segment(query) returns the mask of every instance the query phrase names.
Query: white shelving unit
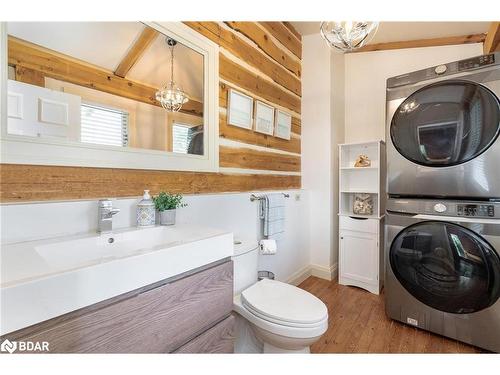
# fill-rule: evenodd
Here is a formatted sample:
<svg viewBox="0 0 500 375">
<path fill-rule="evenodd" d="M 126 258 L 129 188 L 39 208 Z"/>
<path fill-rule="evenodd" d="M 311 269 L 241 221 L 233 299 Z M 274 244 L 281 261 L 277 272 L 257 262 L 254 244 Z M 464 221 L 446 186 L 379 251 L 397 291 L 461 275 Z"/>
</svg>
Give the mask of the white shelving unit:
<svg viewBox="0 0 500 375">
<path fill-rule="evenodd" d="M 351 285 L 363 288 L 378 295 L 383 285 L 383 223 L 385 208 L 385 143 L 381 141 L 372 141 L 370 142 L 343 144 L 339 145 L 339 283 L 345 285 Z M 371 194 L 373 202 L 373 213 L 369 215 L 354 214 L 353 210 L 354 198 L 357 193 Z M 355 162 L 360 154 L 367 155 L 371 162 L 370 167 L 354 167 Z"/>
</svg>

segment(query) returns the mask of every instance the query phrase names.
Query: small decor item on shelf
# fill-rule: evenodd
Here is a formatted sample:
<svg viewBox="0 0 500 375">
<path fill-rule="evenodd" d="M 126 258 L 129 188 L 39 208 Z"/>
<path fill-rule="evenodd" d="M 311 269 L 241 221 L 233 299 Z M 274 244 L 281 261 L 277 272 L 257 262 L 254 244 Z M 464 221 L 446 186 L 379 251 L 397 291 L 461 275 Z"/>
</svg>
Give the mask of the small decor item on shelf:
<svg viewBox="0 0 500 375">
<path fill-rule="evenodd" d="M 155 208 L 159 211 L 160 215 L 160 225 L 174 225 L 176 217 L 176 209 L 178 208 L 187 206 L 188 205 L 182 202 L 183 198 L 181 194 L 173 194 L 165 192 L 160 192 L 157 196 L 153 198 Z"/>
<path fill-rule="evenodd" d="M 371 165 L 371 161 L 369 159 L 367 155 L 360 154 L 356 160 L 354 166 L 355 167 L 368 167 Z"/>
<path fill-rule="evenodd" d="M 353 213 L 359 215 L 372 215 L 373 213 L 373 200 L 371 194 L 360 193 L 354 195 Z"/>
<path fill-rule="evenodd" d="M 150 227 L 155 225 L 155 206 L 151 197 L 148 190 L 144 190 L 143 198 L 137 205 L 137 227 Z"/>
</svg>

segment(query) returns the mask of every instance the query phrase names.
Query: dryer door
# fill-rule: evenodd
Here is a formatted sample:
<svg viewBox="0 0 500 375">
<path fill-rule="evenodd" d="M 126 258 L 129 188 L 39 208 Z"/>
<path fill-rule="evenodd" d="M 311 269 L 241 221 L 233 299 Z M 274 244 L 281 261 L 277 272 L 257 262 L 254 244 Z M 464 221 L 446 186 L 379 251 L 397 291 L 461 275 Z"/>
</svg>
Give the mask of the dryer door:
<svg viewBox="0 0 500 375">
<path fill-rule="evenodd" d="M 390 136 L 395 147 L 400 154 L 412 162 L 429 167 L 447 167 L 464 163 L 480 155 L 492 145 L 500 133 L 500 112 L 499 101 L 493 92 L 484 86 L 471 81 L 459 80 L 448 80 L 426 86 L 418 90 L 404 100 L 394 114 L 390 128 Z"/>
<path fill-rule="evenodd" d="M 389 253 L 390 265 L 394 274 L 403 287 L 413 296 L 423 303 L 438 310 L 450 313 L 462 314 L 475 312 L 487 308 L 496 302 L 500 295 L 500 259 L 494 248 L 483 238 L 471 230 L 456 224 L 439 221 L 423 221 L 410 226 L 401 231 L 392 242 Z"/>
</svg>

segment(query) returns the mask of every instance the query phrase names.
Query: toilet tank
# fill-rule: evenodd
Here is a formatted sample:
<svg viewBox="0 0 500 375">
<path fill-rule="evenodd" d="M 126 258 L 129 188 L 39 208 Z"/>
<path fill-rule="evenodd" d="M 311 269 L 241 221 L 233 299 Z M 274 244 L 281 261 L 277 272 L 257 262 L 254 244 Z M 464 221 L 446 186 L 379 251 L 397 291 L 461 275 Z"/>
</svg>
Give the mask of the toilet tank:
<svg viewBox="0 0 500 375">
<path fill-rule="evenodd" d="M 258 274 L 258 243 L 256 240 L 240 239 L 235 238 L 234 245 L 234 254 L 232 258 L 234 269 L 234 274 L 233 278 L 234 282 L 234 293 L 235 295 L 240 293 L 247 288 L 257 282 Z"/>
</svg>

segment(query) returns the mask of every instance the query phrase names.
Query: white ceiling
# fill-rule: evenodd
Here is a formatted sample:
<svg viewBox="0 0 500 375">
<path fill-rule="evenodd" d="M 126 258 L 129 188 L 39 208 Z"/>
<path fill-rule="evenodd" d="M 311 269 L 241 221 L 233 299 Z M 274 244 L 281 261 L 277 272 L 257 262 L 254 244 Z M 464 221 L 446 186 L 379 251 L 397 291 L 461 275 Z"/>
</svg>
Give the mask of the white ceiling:
<svg viewBox="0 0 500 375">
<path fill-rule="evenodd" d="M 142 31 L 145 26 L 137 22 L 8 22 L 7 27 L 8 34 L 108 70 L 114 71 Z M 170 77 L 170 52 L 165 41 L 166 36 L 161 33 L 127 74 L 126 78 L 158 88 L 166 84 Z M 175 48 L 174 77 L 176 82 L 192 98 L 202 101 L 203 95 L 203 56 L 197 52 L 179 43 Z"/>
<path fill-rule="evenodd" d="M 457 36 L 484 33 L 488 31 L 490 22 L 381 22 L 376 34 L 369 44 L 411 40 L 436 38 L 440 37 Z M 292 24 L 300 34 L 305 35 L 319 33 L 320 22 L 292 22 Z"/>
</svg>

